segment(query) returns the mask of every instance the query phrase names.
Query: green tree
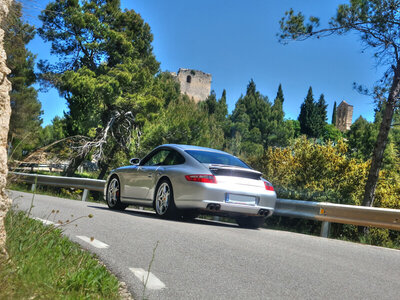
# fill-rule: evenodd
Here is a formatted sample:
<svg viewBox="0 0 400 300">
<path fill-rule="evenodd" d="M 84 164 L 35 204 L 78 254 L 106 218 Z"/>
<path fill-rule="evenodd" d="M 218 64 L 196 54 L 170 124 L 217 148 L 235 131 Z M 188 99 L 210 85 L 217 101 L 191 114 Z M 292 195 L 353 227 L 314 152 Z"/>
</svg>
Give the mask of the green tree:
<svg viewBox="0 0 400 300">
<path fill-rule="evenodd" d="M 274 100 L 274 102 L 271 108 L 271 112 L 268 118 L 268 123 L 270 124 L 271 132 L 268 137 L 268 144 L 271 145 L 279 146 L 283 147 L 288 145 L 290 141 L 294 136 L 295 132 L 292 127 L 284 118 L 283 104 L 284 100 L 284 96 L 281 83 L 278 88 L 277 94 Z"/>
<path fill-rule="evenodd" d="M 213 118 L 203 109 L 198 106 L 194 101 L 190 100 L 187 96 L 183 96 L 182 99 L 170 103 L 166 109 L 161 111 L 159 115 L 154 121 L 145 123 L 140 141 L 140 149 L 137 149 L 137 153 L 142 156 L 156 146 L 167 143 L 189 144 L 222 149 L 224 141 L 224 135 L 222 129 L 218 127 Z"/>
<path fill-rule="evenodd" d="M 311 37 L 319 38 L 335 34 L 341 35 L 352 32 L 358 35 L 365 47 L 374 51 L 374 56 L 380 64 L 388 67 L 383 77 L 381 85 L 375 88 L 381 99 L 386 104 L 383 112 L 378 135 L 372 156 L 368 179 L 365 185 L 364 199 L 361 205 L 372 206 L 374 202 L 376 188 L 387 142 L 395 110 L 399 103 L 400 83 L 400 61 L 399 50 L 400 42 L 399 31 L 400 17 L 399 13 L 400 7 L 400 2 L 393 0 L 351 0 L 349 4 L 339 5 L 336 14 L 331 20 L 327 28 L 315 29 L 320 25 L 318 17 L 310 17 L 308 22 L 305 22 L 305 17 L 301 12 L 296 14 L 291 8 L 280 21 L 281 29 L 280 40 L 284 43 L 290 40 L 304 40 Z"/>
<path fill-rule="evenodd" d="M 8 140 L 11 144 L 11 148 L 19 149 L 13 152 L 14 158 L 20 158 L 22 154 L 22 150 L 31 150 L 35 148 L 37 144 L 39 136 L 40 126 L 42 122 L 41 117 L 42 113 L 41 108 L 41 104 L 37 98 L 37 91 L 32 86 L 36 81 L 36 77 L 34 73 L 34 62 L 35 56 L 31 52 L 27 50 L 26 45 L 34 38 L 35 32 L 34 27 L 22 21 L 21 4 L 13 1 L 10 14 L 4 21 L 3 28 L 5 28 L 4 47 L 7 54 L 7 64 L 11 71 L 8 77 L 12 85 L 10 96 L 12 110 L 9 127 Z"/>
<path fill-rule="evenodd" d="M 310 137 L 317 138 L 320 136 L 320 129 L 319 125 L 320 119 L 320 115 L 316 104 L 313 97 L 312 87 L 310 87 L 308 91 L 307 95 L 304 101 L 301 105 L 300 112 L 298 119 L 300 123 L 300 130 L 301 134 L 304 134 Z"/>
<path fill-rule="evenodd" d="M 240 137 L 241 143 L 243 147 L 243 152 L 248 152 L 248 154 L 255 154 L 255 152 L 262 152 L 263 146 L 268 143 L 268 138 L 271 133 L 270 126 L 268 119 L 271 113 L 271 104 L 267 97 L 262 96 L 256 89 L 256 85 L 252 79 L 247 86 L 247 91 L 245 96 L 241 96 L 237 102 L 231 117 L 232 125 L 232 130 L 231 135 L 237 139 Z M 234 153 L 238 155 L 240 153 Z"/>
<path fill-rule="evenodd" d="M 350 150 L 353 156 L 361 159 L 366 160 L 370 159 L 372 154 L 378 131 L 377 130 L 377 126 L 373 123 L 369 123 L 367 120 L 360 116 L 351 126 L 350 130 L 347 132 L 347 136 Z"/>
<path fill-rule="evenodd" d="M 40 139 L 40 146 L 45 146 L 50 144 L 58 140 L 65 138 L 66 129 L 65 118 L 61 118 L 57 116 L 52 120 L 52 124 L 46 126 L 41 130 Z"/>
<path fill-rule="evenodd" d="M 42 78 L 57 88 L 67 101 L 69 110 L 66 116 L 68 135 L 88 135 L 91 140 L 80 155 L 73 159 L 67 171 L 67 176 L 72 174 L 92 148 L 96 149 L 95 154 L 101 167 L 100 178 L 104 176 L 111 162 L 112 155 L 122 150 L 128 156 L 131 135 L 135 128 L 144 124 L 146 120 L 155 118 L 157 113 L 164 105 L 164 99 L 160 97 L 167 80 L 156 80 L 155 75 L 159 69 L 159 64 L 154 57 L 151 44 L 153 37 L 148 24 L 133 10 L 121 11 L 119 0 L 101 1 L 94 1 L 63 0 L 49 3 L 39 17 L 43 23 L 38 32 L 44 40 L 52 43 L 51 52 L 60 57 L 60 63 L 54 64 L 41 61 Z"/>
<path fill-rule="evenodd" d="M 317 130 L 318 134 L 318 137 L 322 136 L 324 132 L 325 127 L 327 124 L 327 105 L 325 101 L 324 96 L 325 95 L 321 94 L 319 99 L 316 105 L 318 116 L 317 126 L 318 126 Z"/>
<path fill-rule="evenodd" d="M 224 89 L 222 93 L 222 95 L 220 99 L 218 100 L 215 111 L 216 120 L 220 122 L 224 122 L 227 120 L 228 114 L 228 108 L 226 100 L 226 90 Z"/>
<path fill-rule="evenodd" d="M 331 124 L 335 125 L 336 127 L 336 122 L 337 110 L 336 112 L 337 108 L 337 104 L 335 100 L 332 114 L 332 119 Z"/>
<path fill-rule="evenodd" d="M 331 124 L 326 124 L 324 127 L 323 135 L 322 136 L 325 142 L 326 141 L 330 141 L 337 142 L 341 139 L 343 138 L 343 136 L 342 132 L 335 127 L 335 125 Z"/>
</svg>

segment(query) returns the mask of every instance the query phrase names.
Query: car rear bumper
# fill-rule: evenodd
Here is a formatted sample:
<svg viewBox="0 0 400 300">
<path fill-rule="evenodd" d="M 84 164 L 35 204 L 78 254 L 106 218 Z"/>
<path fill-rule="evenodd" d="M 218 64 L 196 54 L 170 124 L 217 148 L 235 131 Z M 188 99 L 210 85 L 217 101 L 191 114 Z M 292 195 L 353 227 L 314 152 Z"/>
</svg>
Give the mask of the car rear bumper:
<svg viewBox="0 0 400 300">
<path fill-rule="evenodd" d="M 259 206 L 257 205 L 254 206 L 241 204 L 236 204 L 221 202 L 205 200 L 201 202 L 201 210 L 204 210 L 208 212 L 220 214 L 235 215 L 242 215 L 261 216 L 268 217 L 272 215 L 274 211 L 274 207 Z"/>
</svg>

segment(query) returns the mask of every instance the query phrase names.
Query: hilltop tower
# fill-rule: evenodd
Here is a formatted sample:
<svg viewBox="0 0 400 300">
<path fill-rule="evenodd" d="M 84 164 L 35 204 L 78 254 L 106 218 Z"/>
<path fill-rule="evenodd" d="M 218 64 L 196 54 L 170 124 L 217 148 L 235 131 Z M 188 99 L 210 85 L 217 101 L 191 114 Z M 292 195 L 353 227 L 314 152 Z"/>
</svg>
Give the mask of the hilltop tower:
<svg viewBox="0 0 400 300">
<path fill-rule="evenodd" d="M 344 132 L 350 129 L 352 122 L 353 110 L 353 106 L 349 104 L 345 101 L 343 100 L 339 105 L 337 108 L 336 122 L 336 126 L 340 131 Z"/>
<path fill-rule="evenodd" d="M 212 75 L 201 71 L 189 69 L 180 68 L 177 73 L 172 72 L 172 74 L 180 84 L 180 89 L 182 94 L 185 94 L 191 98 L 192 98 L 197 102 L 204 101 L 209 96 L 211 88 Z"/>
</svg>

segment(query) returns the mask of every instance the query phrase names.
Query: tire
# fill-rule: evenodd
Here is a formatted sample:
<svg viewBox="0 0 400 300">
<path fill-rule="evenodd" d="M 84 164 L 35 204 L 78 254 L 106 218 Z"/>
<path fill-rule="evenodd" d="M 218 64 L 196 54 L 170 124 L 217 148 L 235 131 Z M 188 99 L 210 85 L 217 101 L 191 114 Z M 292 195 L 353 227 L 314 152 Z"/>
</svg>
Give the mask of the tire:
<svg viewBox="0 0 400 300">
<path fill-rule="evenodd" d="M 178 211 L 175 205 L 174 201 L 172 185 L 168 179 L 162 179 L 157 185 L 153 203 L 153 207 L 157 215 L 162 218 L 171 219 L 176 219 L 178 215 Z"/>
<path fill-rule="evenodd" d="M 198 217 L 200 213 L 196 210 L 184 210 L 180 213 L 181 215 L 183 220 L 190 220 L 194 219 Z"/>
<path fill-rule="evenodd" d="M 107 189 L 106 200 L 108 207 L 113 210 L 124 210 L 128 205 L 121 202 L 120 199 L 120 182 L 117 176 L 113 176 L 108 183 Z"/>
<path fill-rule="evenodd" d="M 239 226 L 243 228 L 256 229 L 262 226 L 263 225 L 265 220 L 264 217 L 252 217 L 246 216 L 248 217 L 240 217 L 236 218 L 236 221 Z"/>
</svg>

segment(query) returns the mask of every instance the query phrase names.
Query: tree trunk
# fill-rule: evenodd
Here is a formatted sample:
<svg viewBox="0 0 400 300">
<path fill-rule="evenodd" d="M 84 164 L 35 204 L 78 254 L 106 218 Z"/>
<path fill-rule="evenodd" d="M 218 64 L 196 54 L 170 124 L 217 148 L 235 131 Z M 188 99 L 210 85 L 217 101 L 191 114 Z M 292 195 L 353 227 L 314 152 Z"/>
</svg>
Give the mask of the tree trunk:
<svg viewBox="0 0 400 300">
<path fill-rule="evenodd" d="M 396 68 L 387 102 L 385 104 L 382 117 L 382 120 L 375 147 L 373 153 L 370 170 L 369 173 L 365 188 L 364 198 L 362 204 L 364 206 L 373 206 L 374 201 L 375 197 L 375 192 L 379 176 L 379 172 L 381 168 L 383 160 L 383 157 L 386 146 L 395 108 L 397 98 L 400 92 L 400 65 L 398 64 Z"/>
<path fill-rule="evenodd" d="M 11 112 L 9 92 L 11 89 L 11 84 L 7 78 L 7 76 L 10 72 L 6 65 L 6 54 L 3 47 L 4 30 L 0 27 L 0 252 L 3 252 L 6 235 L 4 224 L 4 218 L 10 206 L 10 201 L 5 190 L 8 171 L 7 160 L 7 142 L 9 123 Z M 12 1 L 10 0 L 0 0 L 0 23 L 2 23 L 7 14 Z"/>
<path fill-rule="evenodd" d="M 119 147 L 117 143 L 115 143 L 108 155 L 104 156 L 104 160 L 100 161 L 99 164 L 100 168 L 100 172 L 97 179 L 103 179 L 107 172 L 112 159 L 112 155 L 116 153 L 117 152 Z"/>
<path fill-rule="evenodd" d="M 63 174 L 65 176 L 69 177 L 73 177 L 74 173 L 84 160 L 87 155 L 87 153 L 88 152 L 84 151 L 77 156 L 72 159 L 66 170 Z"/>
<path fill-rule="evenodd" d="M 99 163 L 100 168 L 100 172 L 97 178 L 98 179 L 103 179 L 109 167 L 109 162 L 107 161 L 108 162 L 103 162 Z"/>
</svg>

